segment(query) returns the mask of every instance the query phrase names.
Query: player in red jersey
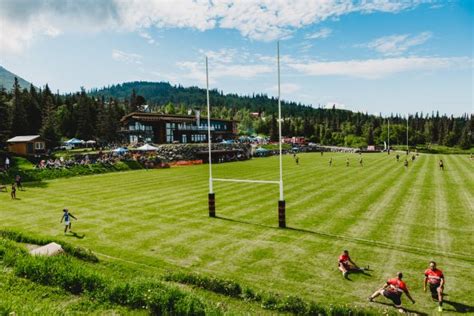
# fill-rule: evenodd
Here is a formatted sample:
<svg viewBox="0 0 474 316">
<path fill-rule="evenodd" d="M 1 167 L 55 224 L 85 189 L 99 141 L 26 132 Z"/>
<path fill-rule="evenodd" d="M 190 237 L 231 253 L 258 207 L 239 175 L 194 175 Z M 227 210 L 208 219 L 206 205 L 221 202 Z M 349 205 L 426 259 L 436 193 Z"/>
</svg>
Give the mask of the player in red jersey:
<svg viewBox="0 0 474 316">
<path fill-rule="evenodd" d="M 340 270 L 345 278 L 347 278 L 349 272 L 354 271 L 362 272 L 369 269 L 367 268 L 359 268 L 355 262 L 350 258 L 348 250 L 344 250 L 342 254 L 339 256 L 338 265 L 339 270 Z"/>
<path fill-rule="evenodd" d="M 395 307 L 403 310 L 401 301 L 401 297 L 404 292 L 407 297 L 411 300 L 414 305 L 415 301 L 411 296 L 405 283 L 402 281 L 403 275 L 401 272 L 398 272 L 396 278 L 392 278 L 388 280 L 384 286 L 380 289 L 376 291 L 369 297 L 369 301 L 372 302 L 374 298 L 379 297 L 377 296 L 382 295 L 389 299 L 394 303 Z"/>
<path fill-rule="evenodd" d="M 425 276 L 424 281 L 424 291 L 426 292 L 427 288 L 427 284 L 429 284 L 431 295 L 433 299 L 438 301 L 439 305 L 438 309 L 442 312 L 443 298 L 443 293 L 445 281 L 444 277 L 443 272 L 436 267 L 436 262 L 430 260 L 430 267 L 424 271 Z"/>
</svg>

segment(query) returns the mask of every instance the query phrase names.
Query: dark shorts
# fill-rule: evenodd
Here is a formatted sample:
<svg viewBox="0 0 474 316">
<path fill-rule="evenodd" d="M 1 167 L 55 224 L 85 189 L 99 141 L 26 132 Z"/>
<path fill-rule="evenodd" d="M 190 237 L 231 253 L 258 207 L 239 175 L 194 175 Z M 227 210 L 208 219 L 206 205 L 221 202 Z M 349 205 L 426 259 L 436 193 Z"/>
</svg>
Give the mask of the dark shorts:
<svg viewBox="0 0 474 316">
<path fill-rule="evenodd" d="M 349 264 L 340 262 L 338 265 L 338 266 L 342 266 L 343 267 L 347 270 L 349 270 L 347 271 L 351 270 L 351 265 Z"/>
<path fill-rule="evenodd" d="M 432 298 L 434 299 L 438 299 L 438 294 L 437 290 L 440 286 L 440 284 L 433 284 L 429 283 L 429 286 Z"/>
<path fill-rule="evenodd" d="M 392 301 L 396 306 L 400 306 L 401 304 L 401 295 L 400 295 L 396 293 L 385 290 L 384 289 L 383 294 L 384 296 Z"/>
</svg>

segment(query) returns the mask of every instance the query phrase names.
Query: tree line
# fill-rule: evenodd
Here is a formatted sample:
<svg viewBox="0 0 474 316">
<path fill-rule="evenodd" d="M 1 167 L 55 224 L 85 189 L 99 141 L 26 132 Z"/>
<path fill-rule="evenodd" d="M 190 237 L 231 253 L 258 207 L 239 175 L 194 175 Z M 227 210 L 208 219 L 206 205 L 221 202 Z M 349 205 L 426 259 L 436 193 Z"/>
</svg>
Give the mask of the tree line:
<svg viewBox="0 0 474 316">
<path fill-rule="evenodd" d="M 48 86 L 38 89 L 31 85 L 28 89 L 20 87 L 16 79 L 11 90 L 0 90 L 0 144 L 4 144 L 7 139 L 13 136 L 39 134 L 46 140 L 48 148 L 56 147 L 62 139 L 75 137 L 86 140 L 92 139 L 102 143 L 119 142 L 123 139 L 120 133 L 120 119 L 127 113 L 143 110 L 146 103 L 149 111 L 162 113 L 187 115 L 192 110 L 199 109 L 203 116 L 207 116 L 206 109 L 206 90 L 195 87 L 172 86 L 168 83 L 134 82 L 111 86 L 86 92 L 83 88 L 78 93 L 62 94 L 53 94 Z M 379 145 L 388 140 L 388 124 L 390 124 L 390 145 L 406 144 L 406 118 L 397 114 L 385 117 L 338 109 L 315 108 L 294 102 L 282 101 L 282 134 L 287 137 L 302 136 L 311 141 L 325 145 L 360 147 L 371 145 Z M 277 99 L 263 94 L 256 94 L 249 96 L 240 96 L 236 94 L 225 94 L 221 91 L 210 90 L 211 117 L 238 120 L 239 134 L 246 135 L 259 134 L 268 135 L 273 140 L 278 140 Z M 409 135 L 408 141 L 410 145 L 437 144 L 448 146 L 459 146 L 466 149 L 471 147 L 473 140 L 474 121 L 472 116 L 465 115 L 458 117 L 441 115 L 437 112 L 429 114 L 417 113 L 410 116 L 408 121 Z"/>
</svg>

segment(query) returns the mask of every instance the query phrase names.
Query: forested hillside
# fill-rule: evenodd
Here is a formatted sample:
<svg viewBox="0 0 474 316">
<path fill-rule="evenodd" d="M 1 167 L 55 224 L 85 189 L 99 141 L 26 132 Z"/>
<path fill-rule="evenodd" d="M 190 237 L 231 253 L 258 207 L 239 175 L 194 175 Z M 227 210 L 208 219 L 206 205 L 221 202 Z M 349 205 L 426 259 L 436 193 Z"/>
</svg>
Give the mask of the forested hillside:
<svg viewBox="0 0 474 316">
<path fill-rule="evenodd" d="M 124 114 L 141 109 L 143 104 L 148 104 L 151 111 L 175 114 L 187 114 L 189 110 L 199 108 L 206 117 L 206 91 L 195 87 L 172 86 L 167 83 L 137 82 L 126 83 L 88 92 L 83 89 L 79 92 L 65 95 L 53 94 L 48 86 L 38 89 L 32 86 L 24 90 L 16 79 L 11 90 L 1 89 L 0 94 L 0 142 L 4 143 L 7 138 L 15 135 L 40 134 L 46 139 L 50 147 L 58 144 L 61 138 L 77 137 L 85 140 L 93 139 L 103 142 L 120 141 L 119 120 Z M 396 114 L 389 117 L 376 116 L 347 110 L 315 108 L 293 102 L 284 101 L 282 105 L 283 120 L 282 131 L 284 136 L 305 136 L 308 140 L 322 144 L 358 147 L 381 144 L 387 140 L 387 122 L 390 121 L 390 144 L 406 144 L 406 119 Z M 212 107 L 211 116 L 239 120 L 239 132 L 244 135 L 257 134 L 269 135 L 273 140 L 277 140 L 277 99 L 263 95 L 241 96 L 234 94 L 225 94 L 214 89 L 210 94 Z M 437 113 L 413 113 L 409 118 L 409 145 L 436 144 L 448 146 L 459 146 L 465 149 L 470 148 L 473 141 L 474 119 L 467 114 L 460 117 L 441 115 Z"/>
</svg>

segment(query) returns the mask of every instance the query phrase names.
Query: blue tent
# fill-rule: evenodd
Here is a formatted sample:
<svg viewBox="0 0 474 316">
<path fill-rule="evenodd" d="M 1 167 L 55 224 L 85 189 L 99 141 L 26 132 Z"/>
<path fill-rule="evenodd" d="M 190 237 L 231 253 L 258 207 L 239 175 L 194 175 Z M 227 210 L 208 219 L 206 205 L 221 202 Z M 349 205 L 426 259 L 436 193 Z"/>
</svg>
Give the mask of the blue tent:
<svg viewBox="0 0 474 316">
<path fill-rule="evenodd" d="M 118 148 L 113 150 L 114 153 L 119 154 L 123 154 L 127 152 L 128 150 L 128 149 L 124 147 L 120 147 Z"/>
<path fill-rule="evenodd" d="M 260 147 L 256 149 L 256 152 L 259 153 L 266 153 L 270 150 L 268 150 L 264 148 Z"/>
</svg>

